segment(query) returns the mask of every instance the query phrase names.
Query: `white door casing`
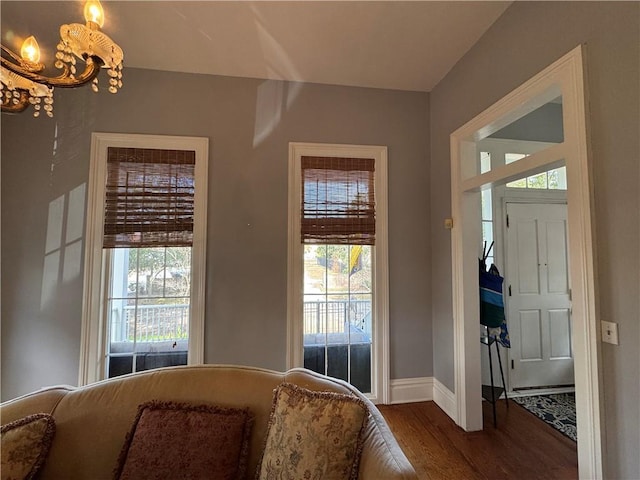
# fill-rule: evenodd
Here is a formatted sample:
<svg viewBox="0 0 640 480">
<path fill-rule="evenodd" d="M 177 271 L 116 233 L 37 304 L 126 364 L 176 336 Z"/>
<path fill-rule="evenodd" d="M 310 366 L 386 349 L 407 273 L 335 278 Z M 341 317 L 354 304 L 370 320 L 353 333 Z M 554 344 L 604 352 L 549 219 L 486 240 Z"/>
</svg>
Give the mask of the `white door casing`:
<svg viewBox="0 0 640 480">
<path fill-rule="evenodd" d="M 571 335 L 570 298 L 566 225 L 567 209 L 565 204 L 507 203 L 507 256 L 505 282 L 508 324 L 512 347 L 509 351 L 511 389 L 572 385 L 574 381 Z"/>
<path fill-rule="evenodd" d="M 596 269 L 594 258 L 595 234 L 593 223 L 593 195 L 590 158 L 588 149 L 585 78 L 585 45 L 580 45 L 568 53 L 451 134 L 452 244 L 452 285 L 455 422 L 467 431 L 480 430 L 482 426 L 480 363 L 480 343 L 478 337 L 478 298 L 477 257 L 480 241 L 480 189 L 496 186 L 564 164 L 567 168 L 568 239 L 570 256 L 569 267 L 572 290 L 572 311 L 575 388 L 576 394 L 578 469 L 581 478 L 602 479 L 604 470 L 603 460 L 604 442 L 600 350 L 600 328 L 598 320 Z M 564 142 L 516 162 L 482 173 L 477 172 L 476 142 L 562 95 Z"/>
</svg>

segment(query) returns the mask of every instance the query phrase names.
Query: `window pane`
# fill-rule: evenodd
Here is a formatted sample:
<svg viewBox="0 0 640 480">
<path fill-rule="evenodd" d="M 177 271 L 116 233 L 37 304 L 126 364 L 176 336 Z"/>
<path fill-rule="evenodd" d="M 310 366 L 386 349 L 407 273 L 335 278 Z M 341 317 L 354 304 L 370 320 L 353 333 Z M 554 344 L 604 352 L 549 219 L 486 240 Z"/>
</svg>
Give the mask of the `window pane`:
<svg viewBox="0 0 640 480">
<path fill-rule="evenodd" d="M 508 164 L 512 163 L 528 156 L 528 155 L 524 154 L 514 153 L 506 153 L 505 156 L 505 163 Z"/>
<path fill-rule="evenodd" d="M 482 220 L 492 220 L 492 189 L 487 189 L 482 191 L 481 192 L 481 200 L 482 216 Z"/>
<path fill-rule="evenodd" d="M 325 293 L 327 288 L 327 268 L 327 245 L 304 245 L 304 286 L 303 291 L 306 293 Z"/>
<path fill-rule="evenodd" d="M 527 188 L 527 181 L 526 177 L 521 179 L 507 183 L 506 186 L 510 188 Z"/>
<path fill-rule="evenodd" d="M 548 173 L 544 172 L 533 176 L 527 177 L 527 187 L 533 189 L 547 189 L 547 174 Z"/>
<path fill-rule="evenodd" d="M 110 294 L 108 299 L 109 343 L 109 376 L 165 366 L 187 364 L 190 305 L 191 247 L 152 247 L 148 248 L 118 248 L 110 250 L 111 265 Z"/>
<path fill-rule="evenodd" d="M 327 365 L 327 370 L 326 374 L 329 376 L 341 379 L 348 382 L 349 380 L 349 344 L 345 341 L 340 343 L 335 343 L 327 346 L 327 353 L 326 357 Z"/>
<path fill-rule="evenodd" d="M 566 171 L 566 167 L 561 167 L 556 169 L 550 170 L 548 173 L 548 188 L 551 189 L 567 190 Z"/>
<path fill-rule="evenodd" d="M 494 239 L 493 236 L 493 222 L 491 221 L 483 221 L 482 224 L 482 231 L 483 241 L 487 243 L 487 248 L 490 246 Z"/>
<path fill-rule="evenodd" d="M 370 392 L 371 386 L 372 296 L 372 270 L 371 259 L 373 250 L 372 246 L 350 245 L 321 245 L 319 246 L 305 246 L 303 306 L 304 338 L 304 366 L 312 370 L 351 382 L 354 378 L 358 379 L 358 388 L 365 392 Z M 324 284 L 329 285 L 325 290 Z"/>
<path fill-rule="evenodd" d="M 362 246 L 351 246 L 349 254 L 349 290 L 351 294 L 356 293 L 372 293 L 372 265 L 371 261 L 372 255 L 372 247 L 367 245 Z"/>
<path fill-rule="evenodd" d="M 353 342 L 350 347 L 350 383 L 360 390 L 362 392 L 371 392 L 371 347 L 370 343 L 362 342 L 363 343 Z"/>
<path fill-rule="evenodd" d="M 177 247 L 167 247 L 165 256 L 166 258 L 165 283 L 165 296 L 185 297 L 190 295 L 191 248 Z"/>
<path fill-rule="evenodd" d="M 128 301 L 118 299 L 109 301 L 110 337 L 109 354 L 132 353 L 134 346 L 133 340 L 135 334 L 133 330 L 136 327 L 134 322 L 130 323 L 131 319 L 129 317 L 131 309 L 128 306 Z"/>
<path fill-rule="evenodd" d="M 328 293 L 343 293 L 348 292 L 349 286 L 349 245 L 326 245 L 326 261 L 327 275 Z"/>
<path fill-rule="evenodd" d="M 108 378 L 112 378 L 118 376 L 127 374 L 132 373 L 133 369 L 132 365 L 133 361 L 133 356 L 110 356 L 109 361 L 108 374 Z"/>
<path fill-rule="evenodd" d="M 481 173 L 485 173 L 491 170 L 491 154 L 488 152 L 481 152 L 480 155 L 480 171 Z"/>
</svg>

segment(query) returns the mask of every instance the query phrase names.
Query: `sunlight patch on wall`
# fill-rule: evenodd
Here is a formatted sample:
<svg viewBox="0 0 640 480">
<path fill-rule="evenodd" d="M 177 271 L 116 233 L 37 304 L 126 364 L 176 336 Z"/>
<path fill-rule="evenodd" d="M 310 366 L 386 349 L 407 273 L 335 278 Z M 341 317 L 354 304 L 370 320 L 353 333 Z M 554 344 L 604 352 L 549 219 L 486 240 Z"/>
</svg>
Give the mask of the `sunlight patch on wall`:
<svg viewBox="0 0 640 480">
<path fill-rule="evenodd" d="M 279 80 L 268 80 L 260 84 L 257 94 L 256 107 L 256 119 L 253 146 L 258 146 L 273 132 L 281 120 L 283 111 L 289 110 L 303 85 L 296 80 L 302 79 L 300 73 L 285 50 L 275 37 L 269 32 L 258 10 L 254 6 L 253 8 L 256 19 L 256 29 L 263 55 L 266 61 L 268 78 L 285 78 L 294 79 L 294 82 L 287 82 Z"/>
<path fill-rule="evenodd" d="M 57 296 L 59 287 L 80 277 L 82 257 L 82 237 L 84 229 L 86 183 L 83 183 L 66 194 L 61 196 L 50 202 L 49 206 L 43 268 L 43 274 L 40 306 L 43 311 L 54 302 Z"/>
<path fill-rule="evenodd" d="M 268 80 L 261 83 L 257 90 L 256 110 L 253 146 L 256 147 L 262 143 L 273 131 L 281 121 L 282 111 L 284 82 L 271 80 Z"/>
</svg>

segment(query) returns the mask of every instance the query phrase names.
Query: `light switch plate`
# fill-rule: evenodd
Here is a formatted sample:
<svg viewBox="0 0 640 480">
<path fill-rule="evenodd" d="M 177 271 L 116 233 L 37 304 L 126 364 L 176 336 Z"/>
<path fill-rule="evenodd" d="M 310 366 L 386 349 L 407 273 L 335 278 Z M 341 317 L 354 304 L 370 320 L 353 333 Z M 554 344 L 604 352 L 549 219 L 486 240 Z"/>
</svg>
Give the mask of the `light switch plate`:
<svg viewBox="0 0 640 480">
<path fill-rule="evenodd" d="M 605 321 L 601 321 L 602 335 L 602 341 L 606 343 L 614 344 L 615 345 L 619 345 L 618 336 L 618 327 L 617 323 Z"/>
</svg>

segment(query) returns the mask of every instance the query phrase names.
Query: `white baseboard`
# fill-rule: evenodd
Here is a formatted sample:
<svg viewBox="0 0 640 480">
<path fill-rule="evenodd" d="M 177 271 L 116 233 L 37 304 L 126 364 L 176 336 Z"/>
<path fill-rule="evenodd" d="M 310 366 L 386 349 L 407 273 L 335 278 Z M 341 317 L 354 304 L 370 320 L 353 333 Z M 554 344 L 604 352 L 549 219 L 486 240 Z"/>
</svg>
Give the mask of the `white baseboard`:
<svg viewBox="0 0 640 480">
<path fill-rule="evenodd" d="M 456 422 L 456 411 L 457 411 L 455 394 L 448 389 L 445 385 L 433 377 L 419 377 L 417 378 L 396 379 L 390 380 L 390 404 L 396 404 L 427 401 L 433 401 L 450 417 Z"/>
<path fill-rule="evenodd" d="M 447 415 L 455 421 L 457 421 L 456 416 L 457 407 L 455 394 L 449 390 L 446 386 L 436 379 L 434 377 L 433 382 L 433 400 Z"/>
<path fill-rule="evenodd" d="M 390 404 L 395 404 L 417 402 L 428 401 L 433 400 L 433 377 L 418 377 L 416 378 L 392 379 L 390 382 Z"/>
</svg>

